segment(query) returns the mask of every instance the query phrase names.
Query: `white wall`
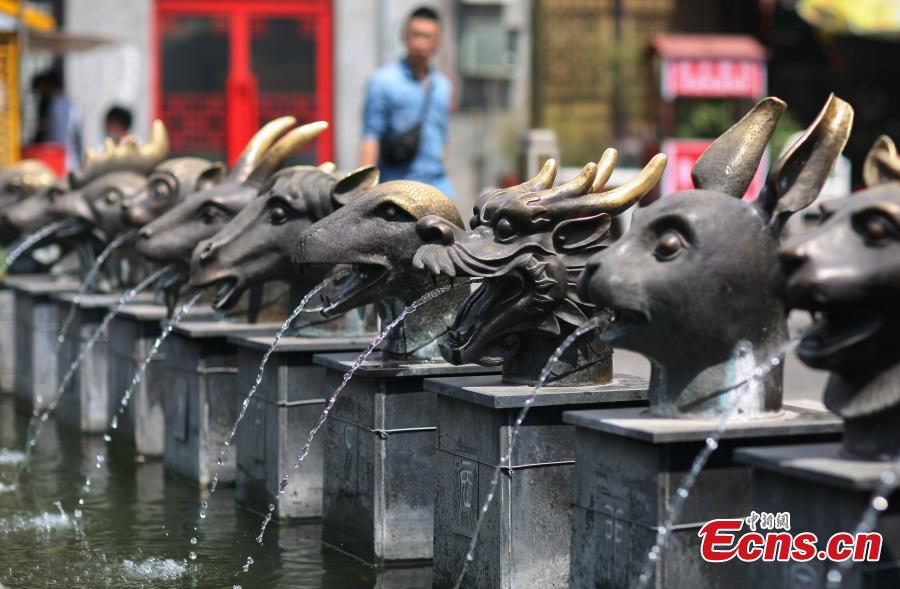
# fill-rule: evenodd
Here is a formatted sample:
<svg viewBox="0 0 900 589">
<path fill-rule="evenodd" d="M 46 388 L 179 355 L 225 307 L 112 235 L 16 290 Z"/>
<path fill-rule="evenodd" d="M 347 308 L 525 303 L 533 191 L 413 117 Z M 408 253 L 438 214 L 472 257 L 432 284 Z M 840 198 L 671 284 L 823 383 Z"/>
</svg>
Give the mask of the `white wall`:
<svg viewBox="0 0 900 589">
<path fill-rule="evenodd" d="M 153 0 L 67 0 L 65 8 L 65 29 L 75 32 L 93 33 L 115 39 L 122 39 L 121 43 L 71 55 L 66 60 L 66 80 L 67 92 L 81 110 L 83 122 L 83 142 L 85 147 L 95 147 L 103 143 L 103 118 L 107 109 L 114 104 L 120 104 L 130 109 L 134 115 L 133 133 L 146 140 L 149 128 L 152 100 L 150 84 L 150 20 L 153 8 Z"/>
</svg>

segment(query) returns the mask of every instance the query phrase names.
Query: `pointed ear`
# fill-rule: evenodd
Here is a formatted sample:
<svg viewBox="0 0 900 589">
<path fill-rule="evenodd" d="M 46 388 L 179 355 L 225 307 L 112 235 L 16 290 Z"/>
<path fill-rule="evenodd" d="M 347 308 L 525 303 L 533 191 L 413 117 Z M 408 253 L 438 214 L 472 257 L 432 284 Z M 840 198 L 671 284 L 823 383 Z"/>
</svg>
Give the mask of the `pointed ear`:
<svg viewBox="0 0 900 589">
<path fill-rule="evenodd" d="M 894 142 L 886 135 L 882 135 L 875 142 L 868 152 L 863 165 L 862 174 L 865 185 L 871 187 L 887 183 L 900 181 L 900 162 Z"/>
<path fill-rule="evenodd" d="M 808 206 L 816 199 L 849 137 L 853 120 L 853 110 L 850 105 L 832 94 L 817 117 L 800 139 L 791 146 L 773 167 L 768 176 L 765 187 L 755 203 L 770 219 L 770 225 L 777 233 L 792 214 Z"/>
<path fill-rule="evenodd" d="M 692 170 L 693 183 L 696 188 L 721 192 L 739 198 L 744 195 L 755 174 L 766 147 L 787 104 L 776 97 L 767 97 L 759 102 L 738 122 L 714 141 L 704 152 L 695 164 Z"/>
<path fill-rule="evenodd" d="M 210 166 L 199 175 L 196 184 L 195 191 L 198 192 L 206 189 L 221 182 L 224 178 L 226 174 L 226 170 L 224 164 L 220 162 L 216 162 Z"/>
<path fill-rule="evenodd" d="M 365 166 L 352 171 L 336 183 L 332 197 L 338 206 L 342 206 L 349 203 L 358 193 L 373 187 L 378 184 L 380 174 L 378 169 L 374 166 Z"/>
<path fill-rule="evenodd" d="M 610 235 L 611 223 L 611 216 L 605 213 L 601 213 L 590 217 L 571 219 L 559 223 L 553 230 L 552 238 L 554 246 L 559 253 L 572 253 L 576 251 L 583 251 L 598 246 Z"/>
</svg>

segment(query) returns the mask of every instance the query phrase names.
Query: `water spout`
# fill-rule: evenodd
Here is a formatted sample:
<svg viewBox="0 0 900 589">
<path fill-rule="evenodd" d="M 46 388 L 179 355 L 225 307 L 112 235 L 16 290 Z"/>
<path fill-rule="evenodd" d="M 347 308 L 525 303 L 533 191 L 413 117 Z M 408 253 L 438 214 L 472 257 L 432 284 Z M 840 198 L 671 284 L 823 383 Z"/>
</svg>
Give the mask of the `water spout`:
<svg viewBox="0 0 900 589">
<path fill-rule="evenodd" d="M 35 246 L 40 242 L 49 236 L 61 230 L 74 226 L 78 222 L 71 220 L 64 220 L 49 224 L 30 234 L 18 242 L 7 254 L 5 262 L 5 269 L 9 269 L 20 256 Z"/>
</svg>

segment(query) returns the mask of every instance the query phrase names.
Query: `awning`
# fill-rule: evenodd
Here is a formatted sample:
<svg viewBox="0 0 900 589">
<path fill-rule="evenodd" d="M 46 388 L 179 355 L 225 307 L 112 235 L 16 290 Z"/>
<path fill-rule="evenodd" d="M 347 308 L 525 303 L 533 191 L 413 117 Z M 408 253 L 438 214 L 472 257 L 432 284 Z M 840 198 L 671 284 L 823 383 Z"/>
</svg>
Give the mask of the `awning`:
<svg viewBox="0 0 900 589">
<path fill-rule="evenodd" d="M 814 27 L 831 34 L 840 35 L 873 36 L 891 38 L 900 38 L 900 3 L 896 0 L 798 0 L 797 11 L 800 16 Z"/>
<path fill-rule="evenodd" d="M 20 7 L 20 2 L 13 0 L 0 0 L 0 13 L 15 20 L 21 19 L 29 29 L 37 31 L 51 31 L 56 28 L 56 21 L 52 15 L 42 9 L 27 3 Z"/>
<path fill-rule="evenodd" d="M 29 30 L 27 34 L 27 45 L 29 51 L 42 51 L 57 54 L 62 54 L 93 49 L 100 46 L 118 43 L 118 40 L 96 35 L 57 30 L 44 32 Z"/>
</svg>

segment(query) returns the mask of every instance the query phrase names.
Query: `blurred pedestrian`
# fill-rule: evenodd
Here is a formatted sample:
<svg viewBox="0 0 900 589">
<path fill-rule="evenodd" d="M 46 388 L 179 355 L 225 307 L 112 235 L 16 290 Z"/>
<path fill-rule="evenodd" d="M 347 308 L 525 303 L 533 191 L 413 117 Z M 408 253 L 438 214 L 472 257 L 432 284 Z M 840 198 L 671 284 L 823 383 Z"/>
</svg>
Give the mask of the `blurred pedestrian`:
<svg viewBox="0 0 900 589">
<path fill-rule="evenodd" d="M 435 186 L 452 198 L 453 192 L 444 164 L 444 149 L 447 139 L 448 121 L 452 92 L 450 80 L 429 64 L 441 44 L 441 17 L 433 8 L 419 7 L 409 14 L 402 33 L 407 55 L 399 60 L 381 67 L 373 73 L 368 82 L 363 115 L 363 139 L 360 159 L 362 165 L 379 165 L 382 180 L 408 179 L 421 181 Z"/>
<path fill-rule="evenodd" d="M 110 108 L 107 112 L 104 119 L 104 132 L 106 137 L 111 139 L 118 144 L 124 137 L 130 133 L 133 120 L 133 116 L 131 111 L 121 106 L 115 105 Z"/>
<path fill-rule="evenodd" d="M 73 102 L 64 95 L 61 74 L 55 70 L 50 70 L 37 75 L 32 81 L 32 89 L 38 97 L 38 117 L 34 143 L 52 142 L 65 145 L 66 168 L 70 170 L 77 169 L 80 161 L 81 143 L 80 118 Z"/>
</svg>

